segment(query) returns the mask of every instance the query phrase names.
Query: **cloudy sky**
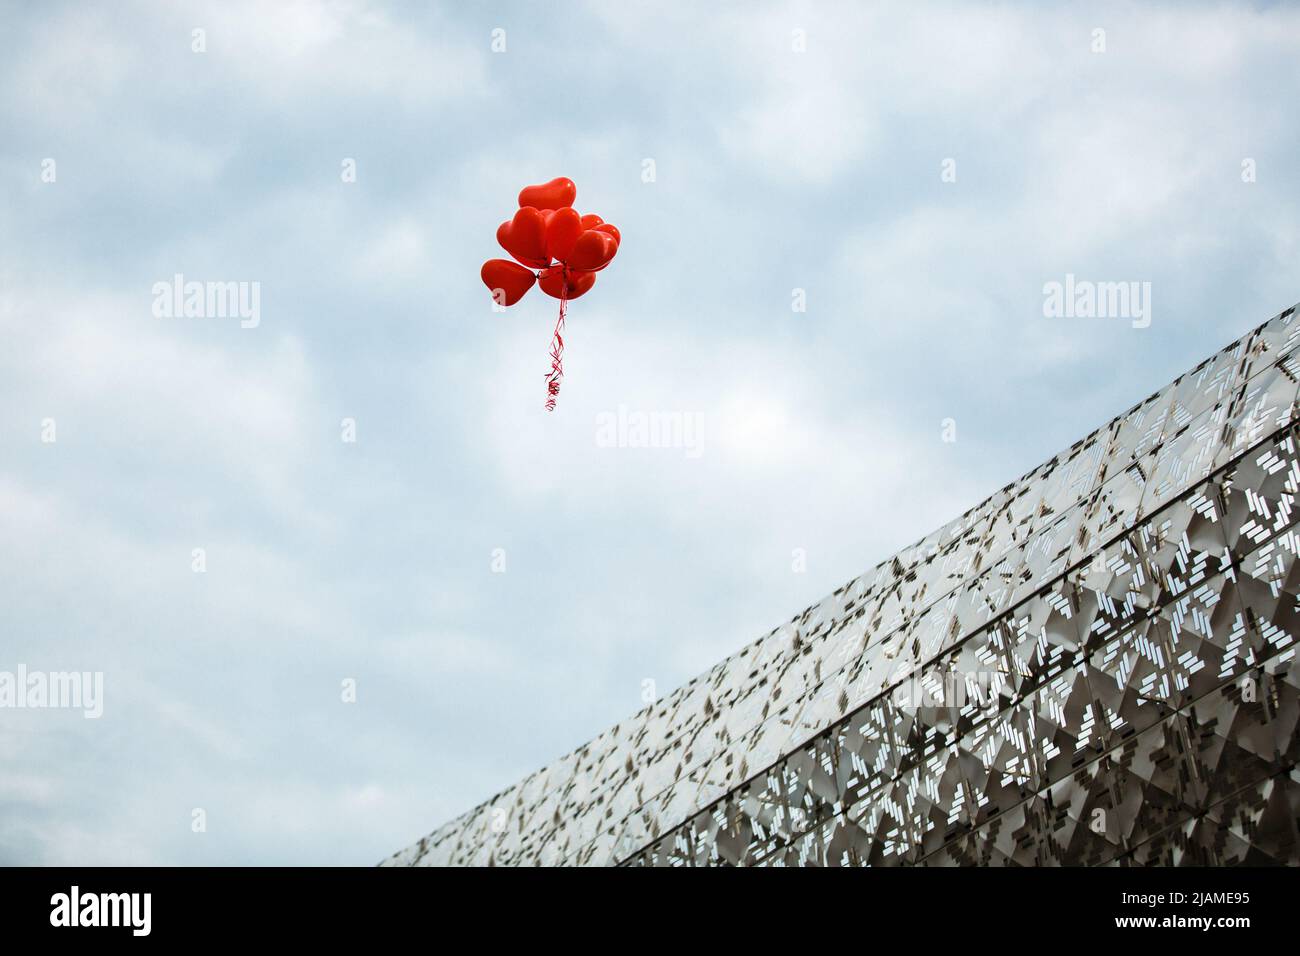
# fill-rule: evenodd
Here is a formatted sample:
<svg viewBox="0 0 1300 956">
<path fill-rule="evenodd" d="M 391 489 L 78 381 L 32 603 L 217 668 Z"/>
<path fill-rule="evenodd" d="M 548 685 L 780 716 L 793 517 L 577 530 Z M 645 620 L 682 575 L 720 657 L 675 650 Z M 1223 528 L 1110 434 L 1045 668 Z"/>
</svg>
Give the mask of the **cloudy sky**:
<svg viewBox="0 0 1300 956">
<path fill-rule="evenodd" d="M 640 708 L 644 680 L 665 693 L 1048 457 L 1300 297 L 1300 13 L 1266 4 L 953 5 L 645 3 L 501 4 L 223 3 L 0 6 L 0 670 L 103 672 L 103 717 L 87 720 L 79 710 L 0 709 L 0 863 L 373 863 Z M 564 175 L 578 182 L 578 204 L 621 227 L 620 256 L 570 311 L 566 377 L 556 413 L 542 411 L 553 300 L 536 291 L 497 315 L 477 274 L 521 186 Z M 1045 317 L 1043 286 L 1065 279 L 1151 282 L 1151 321 Z M 158 318 L 151 289 L 179 273 L 192 280 L 259 283 L 260 317 Z M 607 447 L 598 424 L 623 413 L 678 413 L 701 426 L 695 447 Z"/>
</svg>

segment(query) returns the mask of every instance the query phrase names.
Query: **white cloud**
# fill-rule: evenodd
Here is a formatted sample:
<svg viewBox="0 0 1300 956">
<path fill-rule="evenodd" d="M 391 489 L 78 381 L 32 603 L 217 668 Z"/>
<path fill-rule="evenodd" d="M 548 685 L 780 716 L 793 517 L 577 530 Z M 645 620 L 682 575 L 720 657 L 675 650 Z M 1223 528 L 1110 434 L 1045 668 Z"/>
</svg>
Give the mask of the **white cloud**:
<svg viewBox="0 0 1300 956">
<path fill-rule="evenodd" d="M 480 92 L 486 76 L 487 36 L 478 47 L 458 41 L 441 11 L 429 11 L 433 27 L 416 33 L 408 24 L 396 21 L 384 6 L 366 2 L 292 2 L 267 5 L 251 1 L 212 0 L 190 16 L 193 22 L 208 29 L 208 52 L 262 97 L 288 105 L 299 104 L 307 97 L 334 99 L 391 97 L 407 109 L 417 110 Z"/>
</svg>

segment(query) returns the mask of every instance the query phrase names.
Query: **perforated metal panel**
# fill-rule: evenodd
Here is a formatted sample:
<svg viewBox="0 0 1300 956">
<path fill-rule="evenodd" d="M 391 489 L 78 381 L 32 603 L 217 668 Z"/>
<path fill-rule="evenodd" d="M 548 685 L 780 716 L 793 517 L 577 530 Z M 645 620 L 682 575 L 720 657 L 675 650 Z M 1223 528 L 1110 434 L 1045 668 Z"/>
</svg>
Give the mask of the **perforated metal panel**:
<svg viewBox="0 0 1300 956">
<path fill-rule="evenodd" d="M 1298 863 L 1300 676 L 1293 659 L 1300 628 L 1298 391 L 1300 323 L 1289 309 L 1064 452 L 661 700 L 384 862 L 395 865 L 1018 865 L 1131 863 Z"/>
</svg>

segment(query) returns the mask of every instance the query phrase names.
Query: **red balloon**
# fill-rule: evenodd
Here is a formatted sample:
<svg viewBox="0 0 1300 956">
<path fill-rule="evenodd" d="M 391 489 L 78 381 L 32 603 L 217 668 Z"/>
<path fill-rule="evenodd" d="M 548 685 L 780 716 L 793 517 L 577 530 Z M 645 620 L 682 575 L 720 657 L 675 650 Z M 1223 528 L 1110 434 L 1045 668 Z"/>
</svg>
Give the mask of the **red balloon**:
<svg viewBox="0 0 1300 956">
<path fill-rule="evenodd" d="M 518 302 L 537 280 L 533 272 L 511 261 L 502 259 L 492 259 L 484 263 L 481 270 L 481 277 L 487 287 L 491 290 L 498 304 L 509 306 Z"/>
<path fill-rule="evenodd" d="M 520 207 L 533 207 L 539 209 L 560 209 L 572 206 L 576 198 L 576 185 L 570 178 L 558 177 L 544 184 L 527 186 L 522 189 L 518 198 Z"/>
<path fill-rule="evenodd" d="M 613 237 L 614 241 L 614 254 L 616 257 L 621 241 L 621 237 L 616 227 L 609 223 L 602 223 L 592 231 L 603 233 Z M 613 261 L 614 255 L 603 264 L 596 267 L 591 271 L 598 272 L 606 268 Z"/>
<path fill-rule="evenodd" d="M 619 243 L 610 233 L 593 230 L 586 230 L 579 236 L 567 261 L 569 268 L 580 271 L 590 271 L 598 269 L 607 264 L 617 252 Z"/>
<path fill-rule="evenodd" d="M 539 285 L 543 292 L 555 298 L 575 299 L 586 293 L 594 284 L 597 277 L 590 271 L 576 271 L 560 266 L 554 266 L 540 273 Z M 567 283 L 567 291 L 562 291 Z"/>
<path fill-rule="evenodd" d="M 581 217 L 581 222 L 584 230 L 589 229 L 593 229 L 600 225 L 604 222 L 600 216 L 595 214 L 586 214 Z"/>
<path fill-rule="evenodd" d="M 521 208 L 515 214 L 512 220 L 501 224 L 497 232 L 498 243 L 514 258 L 525 265 L 540 268 L 549 266 L 551 261 L 546 251 L 546 221 L 542 212 L 534 208 Z"/>
<path fill-rule="evenodd" d="M 565 207 L 548 214 L 546 220 L 546 251 L 554 259 L 564 261 L 569 255 L 577 239 L 583 230 L 578 212 L 569 207 Z"/>
</svg>

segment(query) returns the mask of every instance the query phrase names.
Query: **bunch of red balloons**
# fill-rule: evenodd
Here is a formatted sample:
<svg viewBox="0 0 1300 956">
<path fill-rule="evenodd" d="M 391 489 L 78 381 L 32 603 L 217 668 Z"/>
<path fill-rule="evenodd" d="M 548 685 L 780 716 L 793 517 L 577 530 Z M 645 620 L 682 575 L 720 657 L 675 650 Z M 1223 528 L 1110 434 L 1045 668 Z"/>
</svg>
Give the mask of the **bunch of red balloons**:
<svg viewBox="0 0 1300 956">
<path fill-rule="evenodd" d="M 502 223 L 497 230 L 497 241 L 519 264 L 503 259 L 491 259 L 483 264 L 481 277 L 500 306 L 514 305 L 537 281 L 547 294 L 560 299 L 574 299 L 584 294 L 594 285 L 597 272 L 605 268 L 617 253 L 621 237 L 618 229 L 595 214 L 580 215 L 573 207 L 577 186 L 568 178 L 560 177 L 543 184 L 524 187 L 518 195 L 519 208 L 511 220 Z"/>
<path fill-rule="evenodd" d="M 501 223 L 496 233 L 499 244 L 517 261 L 490 259 L 482 265 L 481 276 L 499 306 L 512 306 L 536 283 L 549 295 L 562 301 L 551 347 L 552 369 L 547 375 L 548 391 L 547 410 L 554 408 L 562 374 L 563 332 L 567 301 L 578 298 L 593 287 L 597 273 L 607 267 L 617 253 L 621 239 L 618 228 L 594 214 L 580 215 L 573 207 L 577 190 L 573 181 L 561 176 L 544 184 L 525 186 L 518 195 L 519 208 L 511 220 Z"/>
</svg>

